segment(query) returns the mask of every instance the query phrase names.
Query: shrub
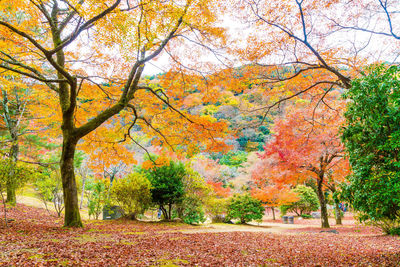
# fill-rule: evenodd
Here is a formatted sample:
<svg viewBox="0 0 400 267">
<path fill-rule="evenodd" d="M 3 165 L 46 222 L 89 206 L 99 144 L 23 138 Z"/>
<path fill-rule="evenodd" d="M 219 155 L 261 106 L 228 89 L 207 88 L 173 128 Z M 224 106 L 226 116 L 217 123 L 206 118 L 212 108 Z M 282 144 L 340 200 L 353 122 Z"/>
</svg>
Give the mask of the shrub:
<svg viewBox="0 0 400 267">
<path fill-rule="evenodd" d="M 300 216 L 304 219 L 310 219 L 313 217 L 311 215 L 307 214 L 301 214 Z"/>
<path fill-rule="evenodd" d="M 297 185 L 292 191 L 298 194 L 299 200 L 288 205 L 284 205 L 280 207 L 281 213 L 283 215 L 285 215 L 288 211 L 295 212 L 299 217 L 303 214 L 308 214 L 319 209 L 319 202 L 318 197 L 314 190 L 310 187 L 309 187 L 302 185 Z"/>
<path fill-rule="evenodd" d="M 206 219 L 205 217 L 204 206 L 209 198 L 212 190 L 209 185 L 205 183 L 204 178 L 198 173 L 192 169 L 188 166 L 185 166 L 185 171 L 186 173 L 182 180 L 184 187 L 184 194 L 182 202 L 178 203 L 176 206 L 177 215 L 186 223 L 191 224 L 203 223 Z"/>
<path fill-rule="evenodd" d="M 212 197 L 207 200 L 206 204 L 206 208 L 207 214 L 209 214 L 210 215 L 213 222 L 223 222 L 227 220 L 228 207 L 230 200 L 229 198 L 222 198 Z"/>
<path fill-rule="evenodd" d="M 111 196 L 114 201 L 118 204 L 131 219 L 136 219 L 137 215 L 143 214 L 144 212 L 149 206 L 151 202 L 151 192 L 150 194 L 151 185 L 150 181 L 143 175 L 138 173 L 133 173 L 122 179 L 114 180 L 111 190 Z"/>
<path fill-rule="evenodd" d="M 389 234 L 392 235 L 400 235 L 400 227 L 395 227 L 397 228 L 392 228 L 389 230 Z"/>
<path fill-rule="evenodd" d="M 202 202 L 199 198 L 189 197 L 185 197 L 181 204 L 182 208 L 180 216 L 184 223 L 191 224 L 203 223 L 206 220 Z"/>
<path fill-rule="evenodd" d="M 241 223 L 245 223 L 254 220 L 261 220 L 264 214 L 265 210 L 260 201 L 253 198 L 248 194 L 242 195 L 235 195 L 231 200 L 228 206 L 228 219 L 238 219 Z"/>
</svg>

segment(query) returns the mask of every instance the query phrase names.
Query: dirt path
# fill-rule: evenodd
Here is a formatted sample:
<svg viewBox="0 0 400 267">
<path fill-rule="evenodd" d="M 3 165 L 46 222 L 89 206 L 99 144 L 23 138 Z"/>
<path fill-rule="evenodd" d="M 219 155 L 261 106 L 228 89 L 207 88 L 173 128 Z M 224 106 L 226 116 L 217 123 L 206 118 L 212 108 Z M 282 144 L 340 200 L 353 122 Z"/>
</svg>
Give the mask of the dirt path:
<svg viewBox="0 0 400 267">
<path fill-rule="evenodd" d="M 45 204 L 41 201 L 38 199 L 34 197 L 23 195 L 17 195 L 17 203 L 23 204 L 25 205 L 43 209 L 47 210 L 46 209 Z M 90 219 L 86 210 L 82 210 L 80 211 L 81 217 L 82 219 L 86 220 Z M 55 210 L 52 202 L 47 202 L 47 206 L 48 210 L 55 213 L 56 212 Z"/>
<path fill-rule="evenodd" d="M 239 225 L 233 224 L 222 224 L 216 223 L 218 224 L 211 224 L 199 226 L 197 229 L 183 230 L 179 232 L 188 233 L 208 233 L 231 232 L 262 232 L 275 233 L 290 234 L 285 231 L 287 230 L 292 229 L 297 229 L 306 227 L 305 225 L 295 224 L 268 223 L 254 224 Z"/>
</svg>

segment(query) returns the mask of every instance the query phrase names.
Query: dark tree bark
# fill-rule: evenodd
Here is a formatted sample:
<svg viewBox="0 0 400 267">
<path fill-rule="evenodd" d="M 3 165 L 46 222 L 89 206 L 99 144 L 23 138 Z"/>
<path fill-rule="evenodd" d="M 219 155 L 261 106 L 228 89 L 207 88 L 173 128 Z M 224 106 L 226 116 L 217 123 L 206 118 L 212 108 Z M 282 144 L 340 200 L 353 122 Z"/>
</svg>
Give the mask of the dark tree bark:
<svg viewBox="0 0 400 267">
<path fill-rule="evenodd" d="M 321 213 L 321 227 L 324 228 L 330 228 L 329 222 L 328 220 L 328 216 L 325 198 L 322 188 L 323 178 L 324 180 L 324 174 L 322 171 L 319 176 L 319 178 L 317 182 L 317 190 L 318 198 L 320 203 Z"/>
<path fill-rule="evenodd" d="M 168 220 L 168 215 L 167 210 L 163 207 L 165 206 L 160 206 L 160 208 L 163 214 L 165 220 Z"/>
<path fill-rule="evenodd" d="M 64 226 L 69 227 L 82 227 L 81 217 L 80 217 L 78 201 L 77 192 L 76 181 L 74 171 L 74 158 L 76 146 L 76 141 L 72 141 L 64 138 L 60 165 L 63 188 L 63 191 L 65 210 Z"/>
<path fill-rule="evenodd" d="M 169 210 L 168 211 L 168 220 L 171 220 L 172 216 L 171 217 L 172 209 L 172 205 L 170 202 L 168 205 Z"/>
</svg>

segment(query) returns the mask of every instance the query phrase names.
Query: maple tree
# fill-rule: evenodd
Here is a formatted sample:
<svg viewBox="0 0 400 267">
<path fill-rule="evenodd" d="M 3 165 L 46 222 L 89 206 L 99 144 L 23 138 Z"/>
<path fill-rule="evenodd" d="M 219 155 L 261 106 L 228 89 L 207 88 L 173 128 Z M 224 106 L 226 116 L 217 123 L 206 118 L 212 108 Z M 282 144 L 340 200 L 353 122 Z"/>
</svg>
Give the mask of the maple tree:
<svg viewBox="0 0 400 267">
<path fill-rule="evenodd" d="M 255 198 L 261 201 L 266 207 L 270 207 L 272 211 L 273 216 L 273 220 L 275 220 L 275 208 L 280 206 L 289 204 L 298 200 L 297 194 L 291 191 L 289 184 L 279 183 L 274 183 L 274 180 L 269 177 L 267 172 L 263 171 L 266 166 L 271 166 L 272 162 L 269 160 L 268 164 L 266 159 L 255 163 L 251 174 L 251 178 L 254 184 L 251 190 L 251 195 Z"/>
<path fill-rule="evenodd" d="M 260 187 L 256 187 L 252 189 L 251 194 L 253 197 L 261 201 L 261 203 L 267 207 L 271 207 L 273 218 L 274 221 L 276 219 L 275 212 L 275 208 L 283 205 L 287 205 L 298 200 L 297 194 L 291 191 L 289 187 L 284 185 L 275 185 L 267 184 L 265 185 L 260 185 Z"/>
<path fill-rule="evenodd" d="M 332 96 L 326 99 L 327 105 L 318 105 L 308 101 L 298 104 L 297 107 L 289 111 L 284 119 L 280 119 L 275 122 L 272 138 L 265 146 L 265 152 L 259 156 L 264 164 L 260 164 L 261 167 L 256 169 L 257 175 L 263 177 L 267 177 L 277 184 L 297 184 L 305 181 L 311 178 L 316 182 L 317 188 L 317 192 L 321 209 L 321 221 L 322 227 L 329 227 L 324 188 L 334 187 L 334 185 L 344 180 L 345 176 L 351 171 L 348 162 L 344 157 L 344 147 L 340 140 L 339 127 L 343 124 L 344 120 L 340 112 L 345 102 L 338 99 Z"/>
<path fill-rule="evenodd" d="M 271 111 L 283 105 L 285 101 L 298 99 L 301 95 L 308 94 L 323 100 L 325 96 L 336 89 L 345 90 L 350 88 L 352 79 L 359 77 L 363 66 L 372 62 L 386 61 L 395 63 L 398 59 L 399 50 L 398 31 L 399 8 L 395 0 L 348 1 L 290 0 L 278 2 L 245 0 L 240 2 L 240 10 L 234 10 L 236 15 L 241 14 L 242 21 L 250 25 L 251 31 L 248 35 L 245 48 L 240 42 L 235 53 L 241 60 L 242 64 L 246 65 L 243 80 L 256 90 L 262 90 L 265 97 L 264 104 L 247 108 L 247 113 L 262 116 L 262 120 L 256 124 L 261 126 L 267 119 Z M 327 92 L 324 88 L 330 88 Z"/>
<path fill-rule="evenodd" d="M 282 213 L 286 213 L 287 211 L 291 211 L 295 212 L 298 216 L 306 215 L 310 216 L 310 212 L 318 210 L 319 206 L 319 203 L 317 195 L 314 190 L 313 188 L 309 187 L 299 184 L 293 190 L 293 192 L 298 194 L 298 200 L 288 205 L 281 206 L 281 211 Z"/>
<path fill-rule="evenodd" d="M 159 144 L 168 144 L 172 147 L 196 142 L 207 144 L 207 149 L 220 149 L 224 147 L 224 143 L 213 137 L 225 134 L 225 124 L 189 114 L 174 107 L 175 95 L 176 84 L 162 88 L 143 82 L 142 78 L 145 65 L 156 58 L 168 48 L 183 44 L 194 35 L 201 48 L 206 44 L 215 45 L 224 44 L 224 30 L 215 26 L 218 1 L 208 1 L 200 0 L 177 3 L 173 1 L 133 1 L 111 0 L 95 1 L 90 0 L 68 1 L 49 0 L 47 1 L 7 0 L 0 3 L 1 8 L 0 33 L 2 37 L 0 47 L 0 67 L 8 73 L 18 73 L 27 80 L 35 81 L 35 87 L 46 100 L 47 119 L 56 130 L 52 136 L 62 135 L 62 151 L 60 165 L 65 205 L 65 226 L 82 226 L 79 211 L 73 160 L 77 146 L 84 150 L 93 150 L 93 144 L 103 152 L 111 152 L 122 157 L 129 154 L 125 145 L 118 145 L 127 140 L 141 146 L 131 135 L 131 129 L 137 123 L 147 134 L 160 136 L 155 141 Z M 180 130 L 173 129 L 173 125 L 180 125 Z M 119 119 L 109 120 L 119 113 Z M 112 162 L 114 157 L 107 156 Z"/>
</svg>

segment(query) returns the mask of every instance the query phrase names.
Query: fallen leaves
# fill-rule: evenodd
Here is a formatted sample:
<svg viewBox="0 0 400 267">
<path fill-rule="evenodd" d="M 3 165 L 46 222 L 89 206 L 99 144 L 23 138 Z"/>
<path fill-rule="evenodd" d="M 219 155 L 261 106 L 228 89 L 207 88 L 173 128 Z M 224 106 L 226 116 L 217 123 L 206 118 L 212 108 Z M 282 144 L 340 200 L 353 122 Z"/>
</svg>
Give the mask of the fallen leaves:
<svg viewBox="0 0 400 267">
<path fill-rule="evenodd" d="M 9 211 L 10 217 L 16 219 L 9 228 L 0 227 L 0 265 L 40 265 L 49 266 L 53 265 L 110 266 L 144 266 L 148 265 L 165 266 L 187 265 L 214 266 L 258 266 L 262 265 L 273 266 L 313 266 L 320 265 L 324 266 L 355 265 L 395 266 L 400 264 L 400 237 L 383 236 L 379 231 L 371 227 L 348 225 L 335 228 L 340 234 L 321 233 L 319 228 L 311 227 L 289 230 L 282 234 L 259 232 L 232 232 L 210 233 L 185 233 L 184 230 L 200 229 L 198 227 L 172 223 L 151 223 L 127 221 L 122 220 L 87 222 L 84 229 L 70 229 L 62 228 L 60 223 L 40 209 L 19 205 Z"/>
</svg>

